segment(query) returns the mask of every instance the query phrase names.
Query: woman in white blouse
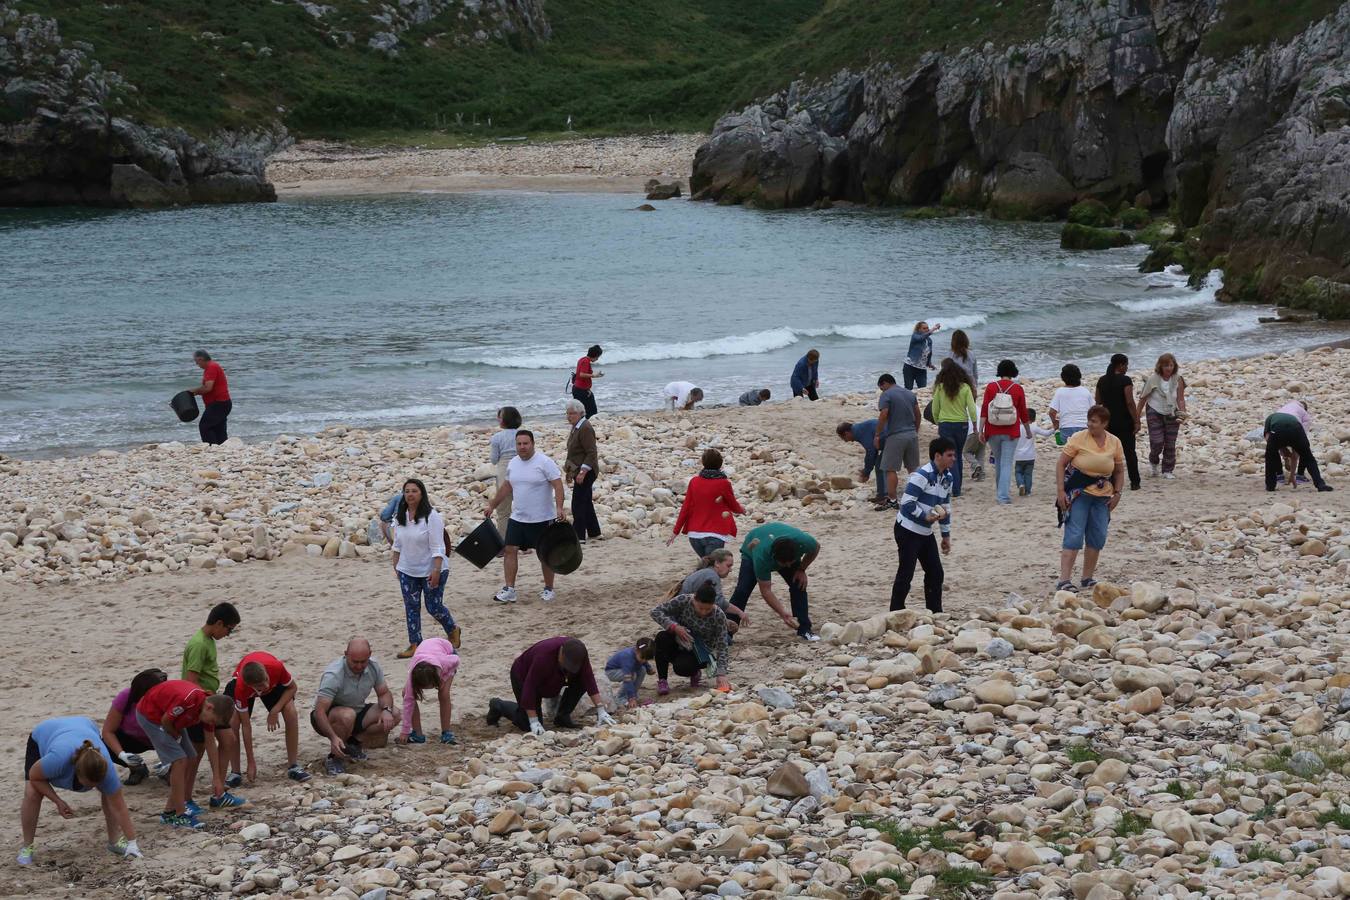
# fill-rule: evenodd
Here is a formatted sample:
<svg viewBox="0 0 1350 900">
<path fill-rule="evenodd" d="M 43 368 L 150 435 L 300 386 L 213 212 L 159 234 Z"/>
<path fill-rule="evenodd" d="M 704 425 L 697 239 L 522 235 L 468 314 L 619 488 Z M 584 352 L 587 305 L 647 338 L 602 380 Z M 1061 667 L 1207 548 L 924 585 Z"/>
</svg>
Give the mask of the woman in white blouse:
<svg viewBox="0 0 1350 900">
<path fill-rule="evenodd" d="M 442 600 L 449 569 L 443 517 L 432 508 L 423 481 L 412 477 L 404 483 L 403 492 L 393 523 L 393 565 L 398 576 L 404 602 L 409 645 L 397 658 L 412 658 L 422 640 L 421 625 L 421 608 L 424 602 L 428 613 L 442 625 L 448 638 L 455 647 L 460 646 L 460 630 Z"/>
</svg>

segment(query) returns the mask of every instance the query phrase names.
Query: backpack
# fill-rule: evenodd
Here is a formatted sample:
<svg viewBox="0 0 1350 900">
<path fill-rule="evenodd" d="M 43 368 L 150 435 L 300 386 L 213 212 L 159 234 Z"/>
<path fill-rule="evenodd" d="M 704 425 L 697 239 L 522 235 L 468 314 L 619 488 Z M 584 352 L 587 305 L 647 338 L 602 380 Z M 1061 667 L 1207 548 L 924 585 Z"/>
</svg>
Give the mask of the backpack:
<svg viewBox="0 0 1350 900">
<path fill-rule="evenodd" d="M 991 425 L 1001 427 L 1012 426 L 1018 424 L 1018 416 L 1014 401 L 1010 394 L 1011 383 L 1006 389 L 995 382 L 998 393 L 989 402 L 987 413 L 987 422 Z"/>
</svg>

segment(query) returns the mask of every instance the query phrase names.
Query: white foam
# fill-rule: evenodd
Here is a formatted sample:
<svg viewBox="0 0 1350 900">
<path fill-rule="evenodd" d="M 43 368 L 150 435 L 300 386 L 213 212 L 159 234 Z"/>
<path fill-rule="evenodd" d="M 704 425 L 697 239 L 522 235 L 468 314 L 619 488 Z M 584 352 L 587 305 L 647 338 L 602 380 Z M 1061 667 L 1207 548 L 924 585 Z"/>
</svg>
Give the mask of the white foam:
<svg viewBox="0 0 1350 900">
<path fill-rule="evenodd" d="M 1157 276 L 1167 276 L 1173 283 L 1150 282 L 1156 287 L 1174 287 L 1178 292 L 1167 295 L 1144 299 L 1112 301 L 1112 305 L 1128 312 L 1146 312 L 1167 311 L 1207 305 L 1214 302 L 1218 291 L 1222 286 L 1222 273 L 1219 269 L 1209 272 L 1199 289 L 1193 290 L 1184 287 L 1185 279 L 1179 273 L 1174 273 L 1170 271 L 1166 273 L 1153 273 Z"/>
<path fill-rule="evenodd" d="M 869 324 L 833 325 L 818 329 L 796 329 L 783 327 L 707 340 L 671 343 L 654 343 L 629 346 L 610 343 L 605 345 L 602 363 L 686 359 L 763 354 L 790 347 L 806 338 L 837 337 L 855 340 L 907 339 L 912 332 L 915 319 L 899 324 Z M 502 350 L 491 355 L 474 358 L 472 362 L 495 367 L 527 369 L 570 369 L 578 357 L 575 350 L 553 350 L 541 352 Z M 944 318 L 935 316 L 928 321 L 940 321 L 945 329 L 974 327 L 986 321 L 986 316 L 977 314 Z"/>
</svg>

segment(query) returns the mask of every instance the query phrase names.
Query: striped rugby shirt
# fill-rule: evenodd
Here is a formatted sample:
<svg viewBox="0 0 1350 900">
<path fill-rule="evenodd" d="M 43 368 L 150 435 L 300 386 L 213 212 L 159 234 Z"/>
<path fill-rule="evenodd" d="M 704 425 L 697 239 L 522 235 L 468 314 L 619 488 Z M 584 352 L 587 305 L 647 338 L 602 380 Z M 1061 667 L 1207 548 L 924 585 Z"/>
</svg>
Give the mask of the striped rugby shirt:
<svg viewBox="0 0 1350 900">
<path fill-rule="evenodd" d="M 896 522 L 905 528 L 921 535 L 931 535 L 934 527 L 925 519 L 934 506 L 942 505 L 947 514 L 937 522 L 944 536 L 950 533 L 951 514 L 950 510 L 952 475 L 950 470 L 939 475 L 931 461 L 910 475 L 901 498 Z"/>
</svg>

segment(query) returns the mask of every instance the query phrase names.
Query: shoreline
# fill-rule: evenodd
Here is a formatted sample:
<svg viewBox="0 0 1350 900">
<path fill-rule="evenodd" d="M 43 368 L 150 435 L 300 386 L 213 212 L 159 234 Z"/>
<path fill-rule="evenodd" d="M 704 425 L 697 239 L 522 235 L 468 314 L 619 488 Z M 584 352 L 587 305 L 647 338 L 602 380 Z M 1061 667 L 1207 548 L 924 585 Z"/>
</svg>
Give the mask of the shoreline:
<svg viewBox="0 0 1350 900">
<path fill-rule="evenodd" d="M 419 192 L 449 193 L 504 190 L 515 191 L 617 193 L 642 190 L 647 179 L 677 180 L 686 186 L 694 153 L 706 137 L 700 134 L 662 134 L 600 138 L 580 138 L 539 143 L 507 142 L 457 148 L 431 149 L 417 147 L 360 149 L 346 145 L 317 141 L 301 142 L 269 158 L 266 173 L 280 197 L 357 196 L 375 194 Z"/>
<path fill-rule="evenodd" d="M 495 428 L 496 419 L 470 418 L 447 421 L 438 425 L 384 426 L 373 428 L 353 423 L 336 421 L 317 431 L 281 430 L 237 438 L 244 446 L 256 446 L 275 442 L 279 437 L 288 435 L 296 438 L 313 439 L 335 429 L 357 431 L 377 435 L 384 433 L 408 435 L 432 430 L 463 429 L 471 431 Z M 122 455 L 138 451 L 152 451 L 163 444 L 180 443 L 191 446 L 194 440 L 175 437 L 165 440 L 81 448 L 71 452 L 69 448 L 57 448 L 36 452 L 0 453 L 0 461 L 29 462 L 55 462 L 85 459 L 107 453 Z M 1292 353 L 1312 353 L 1317 351 L 1350 349 L 1350 338 L 1339 338 L 1329 341 L 1320 341 L 1279 351 L 1197 359 L 1187 364 L 1218 364 L 1256 359 L 1273 352 L 1276 357 Z M 668 413 L 664 408 L 638 408 L 608 407 L 601 411 L 602 417 L 626 417 Z M 849 402 L 860 395 L 856 392 L 847 392 L 840 394 L 821 394 L 822 400 Z M 699 405 L 698 411 L 739 409 L 735 403 Z M 791 397 L 771 401 L 761 408 L 766 409 L 791 402 Z M 1046 379 L 1018 379 L 1031 384 Z M 185 428 L 196 428 L 194 422 L 186 424 Z"/>
</svg>

